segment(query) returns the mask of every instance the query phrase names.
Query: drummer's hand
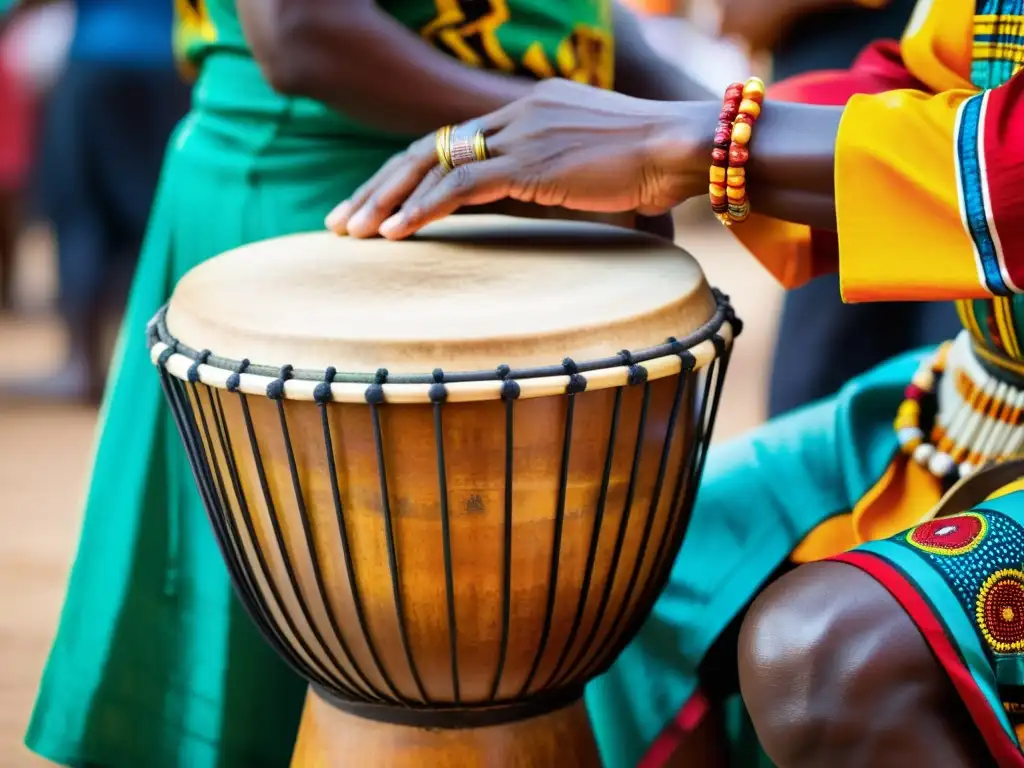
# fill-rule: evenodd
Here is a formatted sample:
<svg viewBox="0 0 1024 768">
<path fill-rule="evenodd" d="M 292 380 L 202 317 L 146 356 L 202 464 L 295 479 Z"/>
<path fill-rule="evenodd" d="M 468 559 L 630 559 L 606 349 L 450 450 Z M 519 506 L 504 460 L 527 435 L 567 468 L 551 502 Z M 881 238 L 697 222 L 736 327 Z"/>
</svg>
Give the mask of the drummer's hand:
<svg viewBox="0 0 1024 768">
<path fill-rule="evenodd" d="M 648 216 L 664 213 L 687 198 L 706 192 L 712 139 L 719 109 L 715 102 L 668 103 L 641 100 L 561 80 L 551 80 L 538 84 L 529 96 L 480 119 L 479 123 L 487 138 L 489 158 L 442 173 L 437 161 L 434 134 L 425 137 L 388 163 L 346 201 L 329 214 L 325 224 L 335 232 L 363 238 L 380 234 L 390 239 L 400 239 L 464 206 L 485 204 L 508 198 L 528 203 L 605 213 L 634 211 Z"/>
</svg>

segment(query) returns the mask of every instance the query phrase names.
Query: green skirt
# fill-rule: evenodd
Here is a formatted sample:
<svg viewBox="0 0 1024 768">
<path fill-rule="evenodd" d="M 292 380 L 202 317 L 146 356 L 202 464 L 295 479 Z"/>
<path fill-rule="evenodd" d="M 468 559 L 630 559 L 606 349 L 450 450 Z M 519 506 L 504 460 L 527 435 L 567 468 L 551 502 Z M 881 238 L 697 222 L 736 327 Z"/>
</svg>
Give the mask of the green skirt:
<svg viewBox="0 0 1024 768">
<path fill-rule="evenodd" d="M 196 91 L 196 106 L 171 139 L 146 241 L 135 277 L 103 407 L 81 537 L 58 630 L 44 674 L 26 741 L 30 749 L 59 764 L 157 768 L 278 767 L 288 765 L 306 686 L 270 651 L 236 600 L 146 348 L 145 327 L 187 270 L 218 253 L 258 239 L 323 228 L 323 216 L 406 143 L 402 141 L 355 142 L 286 124 L 287 115 L 260 114 L 260 92 L 249 98 L 237 88 L 267 86 L 220 71 L 245 64 L 227 57 L 210 60 Z M 256 104 L 256 110 L 240 115 L 230 103 Z M 232 81 L 235 90 L 210 87 Z"/>
</svg>

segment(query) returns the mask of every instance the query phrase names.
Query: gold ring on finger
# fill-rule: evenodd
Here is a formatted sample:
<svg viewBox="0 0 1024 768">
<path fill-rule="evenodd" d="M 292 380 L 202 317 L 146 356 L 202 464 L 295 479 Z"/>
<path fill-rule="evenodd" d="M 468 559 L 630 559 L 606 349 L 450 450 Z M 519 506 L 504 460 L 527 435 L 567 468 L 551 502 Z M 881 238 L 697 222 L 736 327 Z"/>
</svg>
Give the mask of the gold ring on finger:
<svg viewBox="0 0 1024 768">
<path fill-rule="evenodd" d="M 450 152 L 451 142 L 451 136 L 454 129 L 450 124 L 439 129 L 435 135 L 435 149 L 439 166 L 446 172 L 453 170 L 454 166 Z"/>
<path fill-rule="evenodd" d="M 449 136 L 448 145 L 448 152 L 452 165 L 456 167 L 470 163 L 484 160 L 487 156 L 486 141 L 483 132 L 478 129 L 476 123 L 469 123 L 455 127 Z"/>
</svg>

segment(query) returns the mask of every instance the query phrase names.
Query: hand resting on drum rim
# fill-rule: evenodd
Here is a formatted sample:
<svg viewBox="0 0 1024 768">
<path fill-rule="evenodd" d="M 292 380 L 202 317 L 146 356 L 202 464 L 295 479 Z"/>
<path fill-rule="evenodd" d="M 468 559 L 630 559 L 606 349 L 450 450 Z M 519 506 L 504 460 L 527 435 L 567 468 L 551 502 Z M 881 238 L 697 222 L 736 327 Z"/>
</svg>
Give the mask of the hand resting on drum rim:
<svg viewBox="0 0 1024 768">
<path fill-rule="evenodd" d="M 646 101 L 561 80 L 549 80 L 536 85 L 530 95 L 479 119 L 474 126 L 486 136 L 487 159 L 463 164 L 446 173 L 438 163 L 436 135 L 425 136 L 383 166 L 366 184 L 329 214 L 325 223 L 332 231 L 357 237 L 383 236 L 399 240 L 464 206 L 486 204 L 507 199 L 584 211 L 611 213 L 633 211 L 643 215 L 660 215 L 689 198 L 706 193 L 712 141 L 720 107 L 717 102 L 662 102 Z M 753 209 L 775 217 L 824 229 L 835 229 L 833 173 L 835 142 L 842 108 L 767 102 L 752 139 L 747 174 Z"/>
</svg>

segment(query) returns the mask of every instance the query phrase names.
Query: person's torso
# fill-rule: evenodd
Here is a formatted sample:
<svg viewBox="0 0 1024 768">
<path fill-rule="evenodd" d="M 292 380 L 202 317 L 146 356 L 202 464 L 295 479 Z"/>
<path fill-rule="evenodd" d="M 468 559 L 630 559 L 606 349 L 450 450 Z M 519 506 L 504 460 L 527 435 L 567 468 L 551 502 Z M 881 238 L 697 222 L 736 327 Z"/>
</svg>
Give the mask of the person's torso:
<svg viewBox="0 0 1024 768">
<path fill-rule="evenodd" d="M 614 66 L 611 26 L 611 0 L 450 0 L 380 0 L 380 8 L 420 36 L 427 43 L 468 66 L 539 79 L 558 76 L 610 89 Z M 234 0 L 174 0 L 177 19 L 175 46 L 179 58 L 199 73 L 204 89 L 228 91 L 233 87 L 219 75 L 203 77 L 202 70 L 221 53 L 246 58 L 251 77 L 263 80 L 246 44 Z M 361 131 L 361 126 L 323 105 L 292 104 L 300 115 L 318 112 L 333 118 L 334 127 L 347 133 Z M 238 108 L 244 109 L 245 94 L 254 95 L 251 88 L 240 89 Z M 234 79 L 244 77 L 238 66 L 231 72 Z"/>
<path fill-rule="evenodd" d="M 173 10 L 167 0 L 76 0 L 76 26 L 69 53 L 70 59 L 130 66 L 171 68 L 173 64 L 171 38 L 173 26 Z"/>
<path fill-rule="evenodd" d="M 249 50 L 233 0 L 174 0 L 176 13 L 175 50 L 180 62 L 197 77 L 193 93 L 193 111 L 179 133 L 178 150 L 200 152 L 216 161 L 269 179 L 275 172 L 312 181 L 330 166 L 335 189 L 352 189 L 416 137 L 387 134 L 311 99 L 282 95 L 271 88 Z M 380 0 L 381 9 L 418 34 L 424 42 L 470 66 L 537 79 L 558 76 L 611 88 L 614 66 L 610 0 Z"/>
</svg>

